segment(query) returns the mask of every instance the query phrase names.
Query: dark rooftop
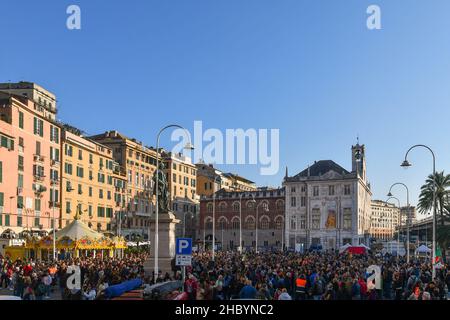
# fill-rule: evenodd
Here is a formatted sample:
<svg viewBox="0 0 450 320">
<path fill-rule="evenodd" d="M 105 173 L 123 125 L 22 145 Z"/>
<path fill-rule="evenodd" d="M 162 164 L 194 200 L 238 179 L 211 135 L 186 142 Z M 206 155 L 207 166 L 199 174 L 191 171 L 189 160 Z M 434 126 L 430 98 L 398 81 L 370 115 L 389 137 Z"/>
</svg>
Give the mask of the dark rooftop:
<svg viewBox="0 0 450 320">
<path fill-rule="evenodd" d="M 347 174 L 351 173 L 349 172 L 345 169 L 333 161 L 331 160 L 321 160 L 316 162 L 311 166 L 307 168 L 295 176 L 293 177 L 298 177 L 319 176 L 323 175 L 330 171 L 334 171 L 339 174 Z"/>
</svg>

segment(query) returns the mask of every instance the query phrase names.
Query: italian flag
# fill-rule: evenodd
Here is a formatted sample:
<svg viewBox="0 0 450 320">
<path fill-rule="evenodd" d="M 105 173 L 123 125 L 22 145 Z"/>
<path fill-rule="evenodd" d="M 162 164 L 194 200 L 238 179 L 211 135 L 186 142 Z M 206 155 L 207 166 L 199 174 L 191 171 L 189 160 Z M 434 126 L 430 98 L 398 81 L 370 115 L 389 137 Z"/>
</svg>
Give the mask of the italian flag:
<svg viewBox="0 0 450 320">
<path fill-rule="evenodd" d="M 436 245 L 435 258 L 434 264 L 437 264 L 438 262 L 442 261 L 442 254 L 441 249 L 437 246 Z"/>
</svg>

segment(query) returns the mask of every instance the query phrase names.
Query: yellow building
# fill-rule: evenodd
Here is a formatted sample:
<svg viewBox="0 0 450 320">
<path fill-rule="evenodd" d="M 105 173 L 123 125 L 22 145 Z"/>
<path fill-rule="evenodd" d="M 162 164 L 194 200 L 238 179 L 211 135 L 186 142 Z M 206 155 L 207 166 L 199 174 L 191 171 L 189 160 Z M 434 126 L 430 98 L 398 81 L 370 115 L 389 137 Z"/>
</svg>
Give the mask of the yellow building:
<svg viewBox="0 0 450 320">
<path fill-rule="evenodd" d="M 257 190 L 255 183 L 236 174 L 229 173 L 225 173 L 215 168 L 212 164 L 199 163 L 196 164 L 197 172 L 197 194 L 200 196 L 211 196 L 214 191 L 219 191 L 220 189 L 224 189 L 227 191 L 233 191 L 237 192 L 242 191 L 253 191 Z"/>
<path fill-rule="evenodd" d="M 127 210 L 128 199 L 127 196 L 127 179 L 125 170 L 118 162 L 114 162 L 113 171 L 113 181 L 115 192 L 114 190 L 115 213 L 115 218 L 113 221 L 113 228 L 116 232 L 116 235 L 122 235 L 121 224 L 119 227 L 119 221 L 125 221 Z"/>
<path fill-rule="evenodd" d="M 199 205 L 199 197 L 197 194 L 197 168 L 192 162 L 190 158 L 181 154 L 175 154 L 163 151 L 162 156 L 165 166 L 165 171 L 169 185 L 170 197 L 173 212 L 177 218 L 181 221 L 177 226 L 176 232 L 176 236 L 195 237 L 195 233 L 196 225 L 195 220 Z"/>
<path fill-rule="evenodd" d="M 175 154 L 163 152 L 162 156 L 164 160 L 170 190 L 171 200 L 174 200 L 178 198 L 187 198 L 191 200 L 197 200 L 196 189 L 196 174 L 197 170 L 195 165 L 192 162 L 190 158 L 180 154 Z"/>
<path fill-rule="evenodd" d="M 62 135 L 61 188 L 61 223 L 60 228 L 67 226 L 74 218 L 75 214 L 79 214 L 81 220 L 91 228 L 103 232 L 112 230 L 112 223 L 116 206 L 115 198 L 114 171 L 114 163 L 111 149 L 86 138 L 82 137 L 76 130 L 67 126 L 62 128 Z"/>
<path fill-rule="evenodd" d="M 90 137 L 90 139 L 107 146 L 112 150 L 114 159 L 120 166 L 120 171 L 126 175 L 126 193 L 124 196 L 126 199 L 126 217 L 122 219 L 121 234 L 131 241 L 135 235 L 147 239 L 150 216 L 154 209 L 154 197 L 152 194 L 152 179 L 156 166 L 156 150 L 145 146 L 140 142 L 135 139 L 128 138 L 116 131 L 110 131 L 108 132 Z"/>
</svg>

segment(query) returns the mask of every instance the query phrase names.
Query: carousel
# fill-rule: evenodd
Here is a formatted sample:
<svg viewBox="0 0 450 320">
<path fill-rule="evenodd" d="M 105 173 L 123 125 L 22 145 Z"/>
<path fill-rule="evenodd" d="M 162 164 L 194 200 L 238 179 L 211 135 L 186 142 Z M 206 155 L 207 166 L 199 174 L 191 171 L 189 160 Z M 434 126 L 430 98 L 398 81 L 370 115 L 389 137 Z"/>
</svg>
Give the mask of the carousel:
<svg viewBox="0 0 450 320">
<path fill-rule="evenodd" d="M 114 237 L 110 238 L 101 233 L 91 229 L 76 216 L 74 220 L 68 225 L 55 233 L 55 243 L 58 259 L 78 258 L 83 256 L 106 257 L 123 256 L 123 250 L 127 248 L 125 240 L 121 237 Z M 21 246 L 13 246 L 6 248 L 6 255 L 10 256 L 13 260 L 19 258 L 29 258 L 43 260 L 51 260 L 53 256 L 53 249 L 54 245 L 52 233 L 43 237 L 32 236 L 25 239 L 25 243 Z"/>
</svg>

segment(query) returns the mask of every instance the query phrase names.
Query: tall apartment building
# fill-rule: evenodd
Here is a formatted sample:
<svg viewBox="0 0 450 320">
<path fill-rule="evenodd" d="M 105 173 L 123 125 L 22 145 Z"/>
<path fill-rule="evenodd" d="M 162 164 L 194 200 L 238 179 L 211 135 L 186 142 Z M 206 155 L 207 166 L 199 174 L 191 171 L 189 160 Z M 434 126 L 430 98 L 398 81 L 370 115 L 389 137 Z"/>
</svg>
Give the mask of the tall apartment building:
<svg viewBox="0 0 450 320">
<path fill-rule="evenodd" d="M 10 229 L 18 234 L 25 229 L 39 232 L 43 230 L 48 231 L 53 228 L 53 218 L 55 215 L 58 226 L 60 211 L 58 204 L 60 193 L 58 180 L 60 175 L 60 129 L 55 121 L 56 115 L 56 98 L 52 93 L 33 83 L 21 82 L 15 83 L 0 84 L 0 224 L 3 230 Z"/>
<path fill-rule="evenodd" d="M 197 194 L 201 196 L 211 196 L 214 192 L 219 190 L 224 189 L 228 191 L 256 191 L 257 188 L 254 182 L 247 179 L 236 174 L 229 173 L 225 173 L 215 168 L 212 164 L 200 163 L 196 164 L 197 170 Z"/>
<path fill-rule="evenodd" d="M 408 207 L 405 206 L 400 208 L 400 220 L 401 226 L 406 226 L 407 224 L 407 217 L 409 217 L 409 224 L 411 225 L 417 221 L 417 218 L 416 207 L 412 206 Z"/>
<path fill-rule="evenodd" d="M 393 204 L 378 200 L 372 200 L 371 205 L 371 210 L 370 237 L 379 240 L 390 240 L 394 238 L 395 231 L 398 226 L 399 222 L 400 209 Z"/>
<path fill-rule="evenodd" d="M 126 194 L 124 194 L 126 204 L 125 215 L 122 219 L 121 231 L 123 236 L 130 240 L 138 236 L 142 239 L 147 239 L 151 214 L 154 210 L 154 197 L 152 193 L 152 179 L 156 166 L 156 150 L 145 146 L 140 142 L 135 139 L 129 138 L 116 131 L 109 131 L 89 138 L 110 148 L 114 159 L 120 166 L 119 172 L 126 174 Z"/>
<path fill-rule="evenodd" d="M 370 226 L 371 200 L 371 191 L 366 175 L 365 145 L 357 145 L 351 147 L 352 153 L 352 171 L 350 172 L 331 160 L 318 161 L 295 176 L 290 177 L 286 174 L 283 185 L 286 189 L 286 232 L 287 246 L 293 249 L 299 246 L 305 248 L 315 245 L 322 245 L 323 249 L 336 249 L 347 243 L 353 244 L 368 243 Z"/>
<path fill-rule="evenodd" d="M 62 128 L 62 158 L 61 191 L 61 214 L 62 228 L 70 223 L 76 215 L 92 229 L 103 232 L 108 231 L 113 232 L 112 227 L 117 209 L 116 182 L 117 177 L 115 175 L 117 163 L 115 163 L 111 149 L 89 139 L 85 138 L 69 127 Z"/>
<path fill-rule="evenodd" d="M 181 154 L 176 154 L 162 151 L 162 157 L 164 160 L 166 170 L 167 180 L 169 184 L 170 196 L 173 212 L 177 218 L 181 221 L 176 227 L 176 236 L 180 237 L 183 236 L 194 238 L 197 227 L 197 217 L 199 202 L 199 197 L 196 192 L 197 184 L 197 168 L 192 162 L 190 158 Z"/>
</svg>

